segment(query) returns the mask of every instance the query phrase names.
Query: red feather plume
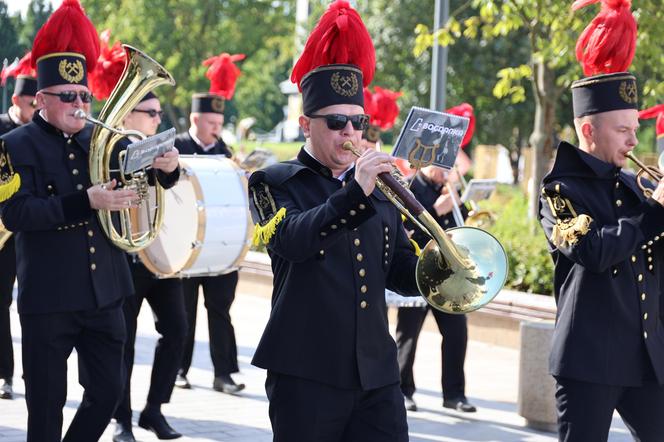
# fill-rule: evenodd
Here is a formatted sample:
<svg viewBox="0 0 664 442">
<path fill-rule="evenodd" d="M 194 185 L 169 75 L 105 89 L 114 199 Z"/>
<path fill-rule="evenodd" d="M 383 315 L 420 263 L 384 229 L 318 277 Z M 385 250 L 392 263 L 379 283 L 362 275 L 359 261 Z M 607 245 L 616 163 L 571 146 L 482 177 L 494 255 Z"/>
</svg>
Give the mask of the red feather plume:
<svg viewBox="0 0 664 442">
<path fill-rule="evenodd" d="M 643 110 L 639 112 L 639 119 L 649 119 L 656 118 L 656 132 L 657 136 L 664 135 L 664 103 L 650 108 Z"/>
<path fill-rule="evenodd" d="M 371 97 L 372 104 L 370 105 L 371 112 L 367 110 L 366 103 L 366 93 L 365 96 L 365 110 L 370 116 L 370 124 L 376 126 L 380 127 L 381 130 L 387 130 L 393 127 L 396 119 L 399 114 L 399 107 L 396 100 L 402 95 L 402 93 L 383 88 L 376 86 Z"/>
<path fill-rule="evenodd" d="M 336 0 L 327 9 L 308 38 L 302 54 L 294 66 L 291 76 L 291 81 L 299 86 L 302 79 L 308 72 L 320 66 L 331 64 L 351 64 L 359 67 L 363 74 L 363 85 L 368 86 L 372 81 L 375 70 L 375 50 L 370 36 L 359 14 L 350 5 L 347 0 Z"/>
<path fill-rule="evenodd" d="M 61 5 L 49 18 L 36 35 L 32 50 L 32 66 L 35 67 L 38 59 L 45 55 L 58 52 L 73 52 L 81 54 L 85 57 L 89 74 L 94 70 L 100 51 L 99 37 L 94 26 L 83 10 L 79 0 L 64 0 Z"/>
<path fill-rule="evenodd" d="M 12 77 L 17 77 L 20 75 L 27 75 L 32 77 L 36 77 L 36 73 L 31 63 L 31 52 L 29 52 L 14 65 L 13 63 L 5 68 L 0 72 L 0 86 L 5 86 L 7 78 Z"/>
<path fill-rule="evenodd" d="M 227 53 L 221 53 L 220 55 L 211 57 L 205 60 L 202 64 L 209 67 L 206 76 L 210 81 L 210 87 L 209 92 L 223 97 L 227 100 L 230 100 L 234 94 L 237 78 L 241 75 L 241 71 L 234 63 L 247 57 L 243 54 L 236 54 L 232 55 Z"/>
<path fill-rule="evenodd" d="M 123 73 L 127 59 L 126 52 L 118 40 L 110 47 L 110 29 L 106 29 L 100 35 L 100 42 L 101 52 L 96 64 L 96 68 L 89 75 L 89 87 L 95 97 L 99 100 L 103 100 L 109 97 Z"/>
<path fill-rule="evenodd" d="M 473 107 L 468 103 L 463 103 L 453 107 L 446 110 L 446 113 L 464 117 L 469 118 L 469 125 L 465 135 L 461 143 L 461 147 L 464 148 L 469 144 L 474 134 L 476 121 Z"/>
<path fill-rule="evenodd" d="M 634 57 L 636 46 L 637 24 L 631 12 L 631 0 L 576 0 L 572 6 L 573 11 L 601 1 L 601 10 L 583 32 L 576 43 L 576 57 L 583 67 L 584 74 L 588 76 L 627 71 Z"/>
<path fill-rule="evenodd" d="M 370 91 L 368 87 L 364 87 L 363 89 L 364 99 L 364 109 L 365 113 L 371 116 L 372 115 L 376 112 L 375 105 L 373 98 L 374 94 Z"/>
</svg>

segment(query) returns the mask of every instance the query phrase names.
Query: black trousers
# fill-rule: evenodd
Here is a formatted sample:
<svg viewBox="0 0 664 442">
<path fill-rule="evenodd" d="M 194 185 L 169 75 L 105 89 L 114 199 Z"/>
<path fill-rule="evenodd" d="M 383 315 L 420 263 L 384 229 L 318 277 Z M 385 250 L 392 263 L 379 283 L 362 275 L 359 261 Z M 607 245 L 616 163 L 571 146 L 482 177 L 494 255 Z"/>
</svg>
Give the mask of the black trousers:
<svg viewBox="0 0 664 442">
<path fill-rule="evenodd" d="M 140 263 L 131 263 L 131 268 L 136 293 L 134 297 L 126 297 L 123 308 L 126 322 L 127 340 L 125 351 L 124 364 L 127 375 L 122 397 L 114 416 L 118 422 L 131 425 L 132 413 L 130 394 L 131 375 L 133 370 L 137 324 L 137 318 L 145 298 L 152 309 L 156 329 L 161 335 L 156 345 L 147 400 L 149 404 L 156 405 L 169 402 L 182 355 L 187 327 L 181 279 L 157 279 Z"/>
<path fill-rule="evenodd" d="M 12 295 L 14 282 L 16 278 L 16 263 L 14 239 L 12 235 L 0 252 L 0 379 L 12 379 L 14 372 L 14 362 L 10 322 L 10 314 L 9 309 L 13 299 Z"/>
<path fill-rule="evenodd" d="M 443 339 L 441 346 L 442 370 L 441 381 L 443 398 L 450 400 L 465 397 L 465 383 L 464 366 L 467 344 L 467 319 L 465 315 L 456 315 L 444 313 L 428 307 L 402 307 L 398 309 L 396 335 L 396 339 L 398 350 L 398 360 L 402 391 L 405 396 L 412 396 L 416 390 L 413 373 L 413 367 L 419 335 L 428 311 L 432 312 Z"/>
<path fill-rule="evenodd" d="M 123 350 L 126 334 L 121 302 L 100 310 L 32 315 L 21 314 L 23 366 L 28 414 L 27 442 L 60 442 L 63 420 L 62 411 L 67 395 L 67 359 L 75 347 L 78 355 L 79 383 L 85 388 L 82 400 L 64 438 L 64 442 L 85 442 L 98 441 L 109 422 L 120 398 L 124 381 Z"/>
<path fill-rule="evenodd" d="M 606 442 L 608 438 L 613 412 L 617 410 L 637 442 L 661 442 L 664 438 L 664 387 L 653 382 L 642 387 L 621 387 L 597 384 L 556 377 L 556 399 L 558 414 L 559 440 L 563 442 Z"/>
<path fill-rule="evenodd" d="M 275 442 L 408 442 L 408 429 L 403 398 L 398 385 L 394 384 L 368 391 L 341 389 L 313 381 L 268 371 L 266 383 L 266 391 L 269 401 L 269 413 Z"/>
<path fill-rule="evenodd" d="M 196 317 L 199 289 L 202 285 L 208 319 L 210 353 L 216 377 L 231 374 L 239 371 L 237 359 L 237 348 L 234 329 L 231 321 L 230 310 L 235 297 L 235 293 L 238 282 L 238 272 L 234 271 L 228 274 L 210 277 L 199 277 L 183 279 L 183 287 L 188 326 L 188 330 L 186 338 L 180 373 L 186 375 L 191 365 L 195 336 Z"/>
</svg>

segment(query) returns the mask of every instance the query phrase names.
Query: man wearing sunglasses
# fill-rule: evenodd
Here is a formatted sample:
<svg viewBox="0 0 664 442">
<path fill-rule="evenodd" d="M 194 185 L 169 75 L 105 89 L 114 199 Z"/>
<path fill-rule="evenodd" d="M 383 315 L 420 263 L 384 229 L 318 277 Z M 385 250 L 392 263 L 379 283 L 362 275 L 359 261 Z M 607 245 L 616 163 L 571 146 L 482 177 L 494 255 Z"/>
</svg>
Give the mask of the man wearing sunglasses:
<svg viewBox="0 0 664 442">
<path fill-rule="evenodd" d="M 210 353 L 214 369 L 213 389 L 222 393 L 237 394 L 245 388 L 244 384 L 235 382 L 231 375 L 239 371 L 236 340 L 230 312 L 239 278 L 238 272 L 234 270 L 222 275 L 187 278 L 183 283 L 185 306 L 187 313 L 188 331 L 185 340 L 185 347 L 181 365 L 175 386 L 187 389 L 191 388 L 187 375 L 193 356 L 199 290 L 202 286 L 208 316 Z M 205 155 L 223 155 L 231 159 L 232 153 L 221 137 L 224 119 L 225 100 L 233 97 L 231 92 L 224 97 L 218 93 L 198 93 L 192 97 L 192 111 L 190 115 L 191 126 L 188 132 L 177 136 L 175 144 L 182 154 Z"/>
<path fill-rule="evenodd" d="M 16 277 L 16 262 L 14 238 L 13 236 L 8 239 L 0 250 L 0 379 L 4 380 L 0 388 L 0 399 L 13 399 L 13 384 L 14 362 L 10 324 L 10 315 L 9 311 L 13 298 L 13 288 Z M 14 91 L 11 99 L 12 104 L 7 113 L 0 115 L 0 136 L 29 122 L 32 118 L 35 108 L 35 96 L 37 88 L 37 82 L 32 73 L 31 67 L 27 73 L 17 73 Z"/>
<path fill-rule="evenodd" d="M 252 173 L 249 183 L 252 214 L 257 224 L 255 240 L 264 244 L 271 258 L 274 281 L 271 315 L 252 361 L 254 365 L 267 369 L 266 390 L 275 442 L 298 441 L 362 442 L 408 441 L 406 413 L 399 383 L 396 347 L 388 329 L 385 295 L 386 286 L 402 294 L 416 295 L 415 268 L 417 258 L 403 228 L 399 212 L 375 187 L 377 174 L 392 171 L 392 156 L 373 150 L 365 150 L 359 158 L 343 147 L 348 141 L 358 148 L 369 118 L 365 115 L 362 85 L 370 83 L 374 68 L 374 53 L 369 36 L 357 12 L 345 1 L 338 0 L 330 5 L 307 41 L 304 52 L 294 67 L 292 78 L 302 92 L 304 114 L 298 119 L 307 141 L 295 159 Z M 351 54 L 349 58 L 327 60 L 344 64 L 321 64 L 322 57 L 314 47 L 325 48 L 340 57 Z M 342 47 L 344 41 L 366 41 L 351 52 Z"/>
<path fill-rule="evenodd" d="M 85 388 L 79 407 L 62 441 L 97 441 L 109 423 L 121 395 L 124 381 L 123 350 L 126 334 L 122 304 L 124 297 L 133 293 L 134 289 L 125 253 L 108 240 L 97 218 L 97 209 L 116 210 L 134 205 L 139 198 L 134 190 L 115 190 L 115 181 L 93 185 L 90 181 L 88 159 L 92 128 L 74 114 L 80 110 L 89 113 L 91 97 L 87 84 L 87 66 L 95 66 L 99 56 L 97 32 L 77 1 L 65 1 L 53 14 L 36 35 L 32 55 L 38 74 L 37 111 L 31 122 L 1 137 L 20 180 L 19 191 L 0 205 L 0 214 L 7 228 L 15 232 L 19 288 L 18 308 L 22 329 L 23 365 L 28 415 L 27 442 L 62 440 L 63 412 L 67 394 L 67 360 L 75 348 L 78 356 L 79 383 Z M 164 166 L 164 172 L 171 172 L 178 164 Z"/>
</svg>

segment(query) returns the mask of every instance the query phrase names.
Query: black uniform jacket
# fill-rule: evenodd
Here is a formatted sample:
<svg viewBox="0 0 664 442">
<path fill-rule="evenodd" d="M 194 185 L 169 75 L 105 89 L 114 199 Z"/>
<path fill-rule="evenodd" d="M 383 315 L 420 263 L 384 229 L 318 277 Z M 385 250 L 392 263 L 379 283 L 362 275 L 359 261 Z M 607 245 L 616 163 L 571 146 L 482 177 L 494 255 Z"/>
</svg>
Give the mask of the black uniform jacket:
<svg viewBox="0 0 664 442">
<path fill-rule="evenodd" d="M 555 266 L 554 287 L 558 310 L 550 362 L 551 374 L 582 381 L 619 386 L 640 386 L 644 380 L 655 380 L 664 385 L 664 330 L 662 321 L 664 305 L 661 301 L 664 230 L 664 208 L 652 199 L 646 199 L 637 186 L 635 177 L 564 142 L 559 147 L 553 170 L 544 178 L 540 206 L 541 223 L 547 236 Z"/>
<path fill-rule="evenodd" d="M 264 224 L 281 208 L 286 208 L 285 217 L 278 225 L 267 246 L 272 262 L 274 281 L 271 315 L 252 362 L 256 366 L 342 388 L 367 390 L 399 382 L 395 343 L 388 332 L 387 308 L 385 301 L 385 287 L 406 295 L 416 295 L 415 271 L 416 255 L 406 236 L 399 212 L 377 189 L 368 198 L 350 173 L 343 182 L 332 177 L 330 170 L 318 162 L 302 149 L 296 160 L 278 164 L 252 174 L 249 184 L 254 220 Z"/>
<path fill-rule="evenodd" d="M 35 113 L 33 121 L 1 137 L 5 144 L 15 170 L 21 177 L 20 191 L 0 206 L 2 219 L 9 230 L 16 232 L 17 268 L 19 286 L 18 307 L 20 314 L 33 314 L 78 311 L 100 308 L 111 304 L 134 292 L 125 254 L 108 241 L 99 224 L 96 213 L 90 206 L 86 190 L 91 185 L 88 170 L 88 156 L 92 127 L 88 126 L 68 139 L 58 130 Z"/>
<path fill-rule="evenodd" d="M 441 185 L 437 185 L 427 180 L 422 174 L 418 173 L 411 179 L 410 189 L 416 198 L 423 206 L 434 218 L 443 229 L 457 227 L 453 212 L 440 216 L 437 214 L 433 206 L 441 194 Z M 430 236 L 414 225 L 411 221 L 407 219 L 404 224 L 407 230 L 413 230 L 411 238 L 417 243 L 420 248 L 424 248 L 431 238 Z M 464 205 L 460 205 L 459 209 L 464 220 L 467 219 L 468 211 Z"/>
<path fill-rule="evenodd" d="M 193 140 L 191 136 L 187 131 L 176 136 L 175 142 L 175 146 L 178 150 L 180 154 L 184 154 L 191 155 L 195 154 L 202 155 L 224 155 L 229 158 L 232 157 L 232 153 L 221 138 L 213 148 L 207 151 L 203 150 L 201 146 Z"/>
</svg>

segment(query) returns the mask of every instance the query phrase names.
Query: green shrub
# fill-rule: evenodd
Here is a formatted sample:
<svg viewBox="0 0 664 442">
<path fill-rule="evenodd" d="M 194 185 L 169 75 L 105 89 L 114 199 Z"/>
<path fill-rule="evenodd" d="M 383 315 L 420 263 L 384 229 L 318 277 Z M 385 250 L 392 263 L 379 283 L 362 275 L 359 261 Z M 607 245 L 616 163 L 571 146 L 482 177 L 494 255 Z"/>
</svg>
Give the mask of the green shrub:
<svg viewBox="0 0 664 442">
<path fill-rule="evenodd" d="M 506 287 L 516 290 L 548 295 L 553 295 L 553 263 L 547 248 L 547 242 L 544 234 L 537 220 L 529 220 L 527 214 L 528 200 L 518 187 L 506 186 L 499 186 L 490 200 L 481 202 L 481 209 L 492 211 L 496 218 L 495 224 L 488 230 L 501 242 L 507 253 L 509 264 L 509 269 Z"/>
</svg>

